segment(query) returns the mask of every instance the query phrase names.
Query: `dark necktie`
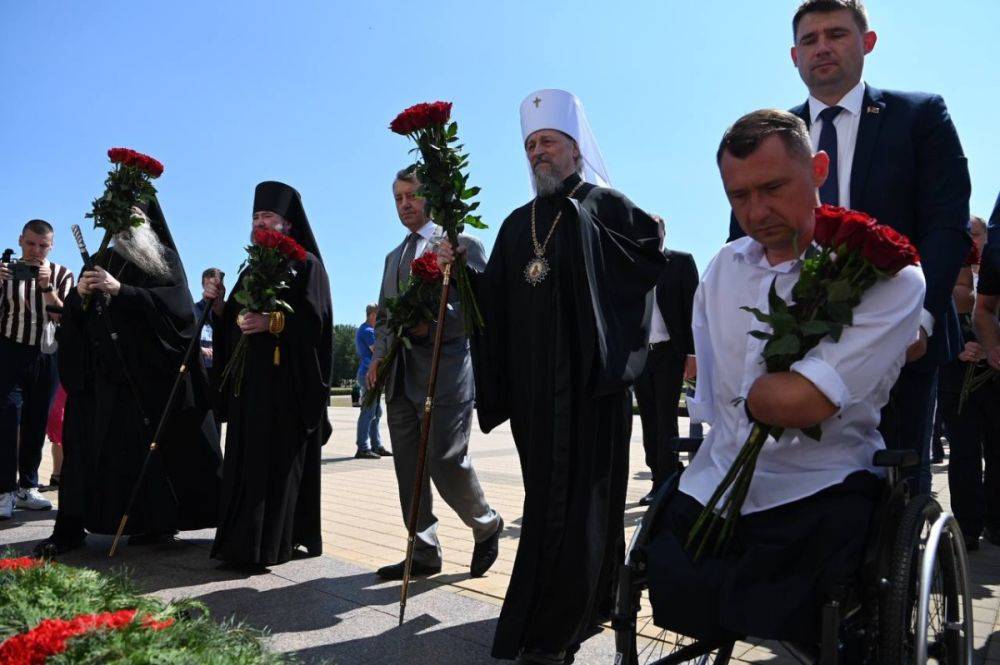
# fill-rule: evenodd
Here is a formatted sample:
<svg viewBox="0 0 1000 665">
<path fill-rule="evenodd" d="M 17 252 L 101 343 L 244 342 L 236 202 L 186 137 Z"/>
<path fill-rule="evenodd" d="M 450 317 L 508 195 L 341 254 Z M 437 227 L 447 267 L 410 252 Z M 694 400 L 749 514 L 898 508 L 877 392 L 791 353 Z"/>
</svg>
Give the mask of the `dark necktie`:
<svg viewBox="0 0 1000 665">
<path fill-rule="evenodd" d="M 819 189 L 821 203 L 840 206 L 839 195 L 838 162 L 838 140 L 836 127 L 833 122 L 835 118 L 843 109 L 838 106 L 830 106 L 820 112 L 819 117 L 823 124 L 821 129 L 818 150 L 826 152 L 830 160 L 828 177 Z"/>
<path fill-rule="evenodd" d="M 420 236 L 415 233 L 411 233 L 407 236 L 397 271 L 397 278 L 398 288 L 401 293 L 404 289 L 410 275 L 410 265 L 415 257 L 415 252 Z"/>
</svg>

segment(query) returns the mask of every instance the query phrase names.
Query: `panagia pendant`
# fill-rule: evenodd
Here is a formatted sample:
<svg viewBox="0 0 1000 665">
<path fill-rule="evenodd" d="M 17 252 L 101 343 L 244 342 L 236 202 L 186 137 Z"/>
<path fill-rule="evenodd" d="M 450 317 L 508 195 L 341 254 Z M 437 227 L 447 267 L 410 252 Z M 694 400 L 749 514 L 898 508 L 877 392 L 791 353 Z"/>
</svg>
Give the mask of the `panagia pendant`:
<svg viewBox="0 0 1000 665">
<path fill-rule="evenodd" d="M 524 271 L 524 277 L 527 283 L 533 286 L 537 285 L 545 279 L 550 271 L 550 267 L 548 262 L 544 257 L 538 256 L 528 263 Z"/>
</svg>

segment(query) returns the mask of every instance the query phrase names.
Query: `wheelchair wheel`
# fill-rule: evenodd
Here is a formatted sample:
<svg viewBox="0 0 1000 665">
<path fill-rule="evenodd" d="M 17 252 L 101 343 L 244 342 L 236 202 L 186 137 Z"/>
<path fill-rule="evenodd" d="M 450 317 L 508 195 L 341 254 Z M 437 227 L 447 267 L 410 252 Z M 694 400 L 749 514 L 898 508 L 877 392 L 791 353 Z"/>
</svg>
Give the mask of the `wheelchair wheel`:
<svg viewBox="0 0 1000 665">
<path fill-rule="evenodd" d="M 920 588 L 921 564 L 932 526 L 942 513 L 941 506 L 927 495 L 914 497 L 903 512 L 892 548 L 891 566 L 879 607 L 879 662 L 885 665 L 909 664 L 917 662 L 917 656 L 926 648 L 927 662 L 954 665 L 967 662 L 965 634 L 971 624 L 971 617 L 963 617 L 965 611 L 962 602 L 967 592 L 961 582 L 959 554 L 955 548 L 963 546 L 960 534 L 956 540 L 952 529 L 943 533 L 935 560 L 931 585 L 926 589 Z M 928 596 L 927 645 L 916 644 L 918 628 L 918 609 L 922 592 Z"/>
<path fill-rule="evenodd" d="M 616 650 L 615 665 L 724 665 L 729 662 L 733 647 L 732 642 L 715 648 L 698 643 L 691 638 L 662 629 L 654 625 L 644 575 L 645 566 L 640 553 L 634 550 L 629 553 L 624 565 L 620 567 L 613 624 L 615 632 Z"/>
</svg>

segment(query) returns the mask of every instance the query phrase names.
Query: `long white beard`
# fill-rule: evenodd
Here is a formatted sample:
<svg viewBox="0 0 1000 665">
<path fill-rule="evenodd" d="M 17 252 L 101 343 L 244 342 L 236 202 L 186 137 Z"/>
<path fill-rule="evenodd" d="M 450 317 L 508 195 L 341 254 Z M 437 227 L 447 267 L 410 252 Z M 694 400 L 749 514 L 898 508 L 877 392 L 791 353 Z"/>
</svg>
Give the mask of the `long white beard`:
<svg viewBox="0 0 1000 665">
<path fill-rule="evenodd" d="M 137 227 L 134 227 L 117 235 L 115 239 L 115 251 L 147 273 L 156 278 L 167 278 L 170 274 L 170 267 L 166 259 L 165 250 L 158 237 L 147 222 Z"/>
</svg>

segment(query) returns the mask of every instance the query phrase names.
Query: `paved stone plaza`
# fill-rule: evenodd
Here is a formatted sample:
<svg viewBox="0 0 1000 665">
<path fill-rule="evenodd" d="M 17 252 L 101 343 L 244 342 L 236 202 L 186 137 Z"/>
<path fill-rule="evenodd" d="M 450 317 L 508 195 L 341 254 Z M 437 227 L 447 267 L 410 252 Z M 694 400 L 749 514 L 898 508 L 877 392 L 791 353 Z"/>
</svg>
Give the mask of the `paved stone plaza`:
<svg viewBox="0 0 1000 665">
<path fill-rule="evenodd" d="M 323 452 L 323 529 L 325 557 L 294 561 L 271 569 L 267 575 L 247 576 L 221 570 L 207 558 L 213 531 L 185 532 L 173 545 L 123 549 L 113 561 L 106 557 L 111 538 L 89 537 L 87 547 L 65 558 L 66 563 L 105 569 L 126 567 L 141 589 L 162 597 L 195 597 L 210 606 L 217 617 L 233 616 L 270 631 L 273 649 L 295 653 L 304 662 L 329 662 L 345 665 L 365 663 L 424 663 L 464 665 L 499 663 L 488 656 L 501 601 L 509 581 L 520 529 L 523 494 L 519 464 L 508 426 L 486 435 L 474 431 L 471 449 L 475 466 L 490 501 L 507 523 L 498 561 L 484 579 L 469 579 L 468 570 L 473 544 L 471 533 L 437 495 L 433 498 L 445 557 L 442 574 L 412 584 L 406 623 L 397 626 L 399 583 L 380 583 L 373 572 L 377 567 L 401 560 L 405 551 L 405 533 L 391 460 L 354 460 L 355 409 L 334 406 L 330 411 L 335 433 Z M 1000 663 L 1000 549 L 984 542 L 981 550 L 971 555 L 976 637 L 976 662 Z M 0 528 L 0 546 L 9 545 L 22 553 L 51 532 L 54 513 L 20 511 Z M 649 488 L 649 476 L 643 465 L 640 423 L 636 417 L 631 452 L 631 471 L 626 520 L 631 526 L 643 511 L 636 502 Z M 584 643 L 577 663 L 611 665 L 614 658 L 613 637 L 608 629 Z M 739 662 L 795 663 L 778 645 L 740 644 L 736 652 Z M 934 486 L 943 505 L 948 503 L 946 466 L 935 466 Z M 40 477 L 49 478 L 47 458 Z M 389 440 L 383 422 L 383 438 Z"/>
</svg>

